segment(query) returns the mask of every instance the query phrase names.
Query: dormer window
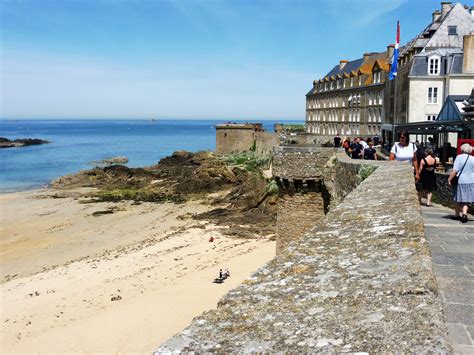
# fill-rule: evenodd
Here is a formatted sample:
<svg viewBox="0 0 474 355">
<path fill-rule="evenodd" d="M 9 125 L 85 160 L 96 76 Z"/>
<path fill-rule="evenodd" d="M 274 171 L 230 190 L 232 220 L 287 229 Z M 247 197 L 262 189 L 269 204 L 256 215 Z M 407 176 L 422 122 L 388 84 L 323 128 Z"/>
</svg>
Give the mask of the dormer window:
<svg viewBox="0 0 474 355">
<path fill-rule="evenodd" d="M 428 61 L 428 74 L 431 75 L 439 75 L 440 69 L 440 58 L 438 57 L 430 57 Z"/>
<path fill-rule="evenodd" d="M 362 84 L 362 76 L 363 75 L 359 76 L 359 86 L 363 85 Z"/>
<path fill-rule="evenodd" d="M 448 35 L 457 35 L 457 26 L 448 26 Z"/>
<path fill-rule="evenodd" d="M 381 76 L 381 72 L 380 71 L 376 71 L 375 73 L 374 71 L 374 83 L 380 83 Z"/>
</svg>

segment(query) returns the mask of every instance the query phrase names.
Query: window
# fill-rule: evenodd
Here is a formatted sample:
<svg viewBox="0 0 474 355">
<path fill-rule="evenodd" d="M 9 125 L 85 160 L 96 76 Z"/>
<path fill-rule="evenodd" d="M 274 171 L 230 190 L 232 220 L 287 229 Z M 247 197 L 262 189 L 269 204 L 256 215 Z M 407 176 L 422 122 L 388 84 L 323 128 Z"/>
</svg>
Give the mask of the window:
<svg viewBox="0 0 474 355">
<path fill-rule="evenodd" d="M 457 35 L 457 26 L 448 26 L 448 35 Z"/>
<path fill-rule="evenodd" d="M 352 87 L 354 82 L 353 78 L 354 80 L 354 77 L 351 77 L 350 80 L 350 87 Z"/>
<path fill-rule="evenodd" d="M 380 71 L 378 71 L 374 73 L 374 78 L 373 82 L 376 83 L 380 83 L 381 75 Z"/>
<path fill-rule="evenodd" d="M 429 57 L 428 73 L 431 75 L 437 75 L 439 74 L 440 62 L 440 58 L 438 57 L 431 57 L 430 59 Z"/>
<path fill-rule="evenodd" d="M 361 86 L 362 84 L 362 75 L 360 76 L 359 77 L 358 85 Z"/>
<path fill-rule="evenodd" d="M 426 120 L 431 121 L 435 121 L 437 119 L 437 115 L 426 115 Z"/>
<path fill-rule="evenodd" d="M 427 103 L 430 104 L 435 104 L 437 103 L 438 93 L 438 88 L 436 87 L 429 87 L 428 90 L 428 94 Z"/>
</svg>

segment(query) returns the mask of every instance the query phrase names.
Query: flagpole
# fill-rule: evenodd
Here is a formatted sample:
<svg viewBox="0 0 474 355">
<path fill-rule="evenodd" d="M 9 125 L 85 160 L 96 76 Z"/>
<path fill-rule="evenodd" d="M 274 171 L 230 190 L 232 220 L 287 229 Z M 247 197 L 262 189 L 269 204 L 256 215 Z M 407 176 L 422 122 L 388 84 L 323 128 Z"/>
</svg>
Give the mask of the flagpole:
<svg viewBox="0 0 474 355">
<path fill-rule="evenodd" d="M 397 30 L 395 46 L 393 54 L 392 59 L 389 76 L 389 81 L 394 80 L 394 105 L 393 110 L 392 131 L 392 143 L 395 144 L 395 127 L 396 113 L 397 91 L 398 64 L 398 57 L 400 38 L 400 30 L 399 21 L 397 21 Z"/>
<path fill-rule="evenodd" d="M 398 74 L 394 79 L 394 98 L 393 102 L 394 106 L 393 112 L 392 129 L 392 144 L 396 143 L 395 142 L 395 126 L 396 112 L 397 94 L 397 81 Z"/>
</svg>

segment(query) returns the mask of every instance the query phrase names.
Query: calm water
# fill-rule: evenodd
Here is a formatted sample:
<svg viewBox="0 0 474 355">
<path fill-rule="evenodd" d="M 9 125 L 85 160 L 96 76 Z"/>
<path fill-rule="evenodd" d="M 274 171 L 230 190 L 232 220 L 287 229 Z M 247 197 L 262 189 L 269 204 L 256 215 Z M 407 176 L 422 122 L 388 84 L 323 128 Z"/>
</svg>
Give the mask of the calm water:
<svg viewBox="0 0 474 355">
<path fill-rule="evenodd" d="M 154 122 L 148 120 L 0 120 L 0 136 L 11 139 L 24 138 L 37 138 L 51 141 L 51 144 L 25 147 L 0 149 L 0 192 L 16 191 L 41 187 L 57 177 L 93 167 L 90 162 L 94 160 L 100 160 L 115 156 L 126 156 L 129 160 L 128 167 L 146 166 L 155 164 L 162 158 L 171 154 L 177 150 L 198 151 L 215 149 L 215 125 L 224 121 L 204 120 L 161 120 Z M 265 128 L 273 130 L 274 121 L 263 121 Z M 303 121 L 286 121 L 293 123 L 303 123 Z"/>
</svg>

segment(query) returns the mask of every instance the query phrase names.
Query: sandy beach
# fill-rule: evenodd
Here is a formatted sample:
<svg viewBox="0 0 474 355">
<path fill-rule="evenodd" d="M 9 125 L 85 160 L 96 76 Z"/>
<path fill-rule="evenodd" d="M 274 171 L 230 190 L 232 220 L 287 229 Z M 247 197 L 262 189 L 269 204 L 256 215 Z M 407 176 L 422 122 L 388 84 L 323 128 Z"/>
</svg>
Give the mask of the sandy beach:
<svg viewBox="0 0 474 355">
<path fill-rule="evenodd" d="M 71 194 L 59 199 L 51 189 L 0 195 L 0 235 L 1 353 L 38 352 L 121 352 L 150 353 L 163 341 L 182 329 L 196 316 L 206 310 L 215 308 L 219 299 L 274 256 L 275 244 L 267 238 L 243 239 L 223 235 L 221 226 L 216 226 L 210 221 L 192 219 L 192 214 L 209 211 L 211 206 L 201 201 L 191 201 L 183 204 L 118 202 L 82 203 Z M 220 268 L 228 268 L 232 276 L 220 284 L 212 283 Z M 211 235 L 215 242 L 208 242 Z"/>
</svg>

